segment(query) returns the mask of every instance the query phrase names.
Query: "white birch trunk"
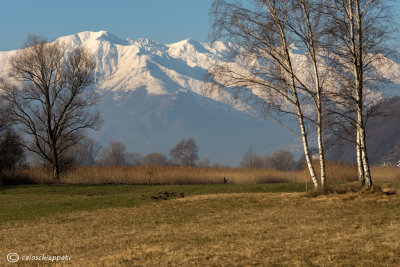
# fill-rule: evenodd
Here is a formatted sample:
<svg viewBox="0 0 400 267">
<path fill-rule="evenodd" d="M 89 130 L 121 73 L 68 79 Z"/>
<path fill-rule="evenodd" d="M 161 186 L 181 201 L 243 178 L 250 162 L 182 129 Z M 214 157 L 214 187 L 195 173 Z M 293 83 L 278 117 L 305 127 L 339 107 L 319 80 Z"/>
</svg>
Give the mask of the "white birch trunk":
<svg viewBox="0 0 400 267">
<path fill-rule="evenodd" d="M 324 149 L 322 137 L 322 125 L 318 125 L 318 138 L 319 156 L 320 165 L 321 177 L 321 185 L 323 188 L 326 184 L 326 171 L 324 153 Z"/>
<path fill-rule="evenodd" d="M 315 188 L 316 188 L 320 187 L 318 179 L 313 166 L 311 156 L 309 150 L 307 135 L 305 128 L 304 121 L 301 111 L 300 107 L 297 107 L 298 113 L 298 118 L 301 130 L 301 134 L 304 152 L 307 165 L 308 168 Z"/>
<path fill-rule="evenodd" d="M 366 143 L 365 133 L 365 129 L 362 129 L 360 137 L 361 143 L 361 152 L 363 167 L 363 169 L 365 177 L 365 186 L 368 190 L 372 185 L 372 180 L 370 172 L 369 162 L 367 154 Z"/>
<path fill-rule="evenodd" d="M 326 184 L 326 171 L 324 153 L 324 149 L 322 132 L 323 126 L 322 111 L 321 94 L 321 90 L 318 69 L 316 60 L 316 56 L 314 53 L 313 60 L 314 70 L 315 80 L 315 84 L 317 96 L 317 133 L 318 145 L 319 153 L 320 169 L 320 173 L 321 185 L 323 188 Z"/>
<path fill-rule="evenodd" d="M 313 66 L 314 76 L 314 81 L 316 97 L 317 119 L 317 133 L 319 154 L 320 168 L 320 172 L 321 184 L 323 188 L 326 183 L 326 173 L 324 153 L 324 149 L 322 133 L 323 126 L 322 117 L 322 108 L 321 97 L 322 91 L 319 74 L 318 67 L 316 48 L 315 46 L 314 39 L 313 31 L 310 20 L 310 15 L 306 6 L 309 4 L 303 0 L 301 1 L 304 14 L 306 18 L 309 38 L 307 42 L 310 58 L 312 62 Z"/>
<path fill-rule="evenodd" d="M 308 168 L 315 188 L 319 188 L 319 182 L 312 164 L 311 156 L 309 150 L 307 134 L 305 127 L 304 118 L 301 107 L 297 90 L 296 83 L 295 74 L 291 60 L 291 56 L 287 42 L 285 30 L 282 28 L 282 24 L 279 18 L 277 13 L 273 9 L 272 11 L 269 9 L 270 14 L 275 18 L 276 23 L 279 28 L 282 41 L 282 45 L 283 53 L 286 57 L 285 59 L 287 66 L 287 71 L 290 76 L 291 80 L 290 82 L 292 94 L 295 100 L 293 101 L 297 111 L 297 115 L 301 131 L 301 135 L 304 151 L 305 156 Z"/>
<path fill-rule="evenodd" d="M 365 180 L 363 163 L 362 158 L 362 153 L 360 135 L 358 129 L 357 130 L 357 138 L 356 143 L 357 161 L 358 173 L 360 185 L 363 187 L 365 186 Z"/>
<path fill-rule="evenodd" d="M 359 64 L 355 64 L 355 71 L 357 94 L 357 99 L 358 103 L 357 108 L 357 122 L 359 129 L 361 148 L 361 155 L 365 180 L 365 186 L 369 189 L 372 185 L 372 180 L 370 172 L 369 163 L 367 155 L 366 134 L 365 127 L 363 119 L 363 100 L 364 78 L 364 69 L 363 56 L 364 52 L 363 41 L 362 17 L 360 5 L 360 0 L 355 0 L 356 6 L 357 37 L 358 42 L 356 54 L 358 58 L 357 63 Z"/>
</svg>

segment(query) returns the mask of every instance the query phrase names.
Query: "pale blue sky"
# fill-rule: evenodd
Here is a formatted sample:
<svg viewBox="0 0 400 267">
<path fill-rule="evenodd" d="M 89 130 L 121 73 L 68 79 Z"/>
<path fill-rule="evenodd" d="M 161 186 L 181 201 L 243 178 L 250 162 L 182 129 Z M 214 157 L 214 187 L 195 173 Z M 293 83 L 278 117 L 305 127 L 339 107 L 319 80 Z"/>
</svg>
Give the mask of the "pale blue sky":
<svg viewBox="0 0 400 267">
<path fill-rule="evenodd" d="M 38 34 L 52 40 L 58 37 L 88 30 L 93 31 L 106 30 L 123 38 L 129 37 L 135 39 L 142 37 L 165 43 L 171 43 L 190 38 L 200 41 L 206 41 L 210 27 L 208 12 L 213 0 L 1 0 L 0 29 L 0 51 L 16 49 L 20 48 L 29 34 Z M 396 0 L 398 8 L 394 11 L 400 15 L 400 1 Z"/>
<path fill-rule="evenodd" d="M 123 38 L 129 37 L 135 39 L 142 37 L 165 43 L 171 43 L 190 38 L 200 41 L 206 41 L 209 30 L 209 21 L 208 12 L 213 0 L 1 0 L 0 29 L 0 51 L 16 49 L 20 48 L 29 34 L 37 34 L 46 37 L 50 40 L 66 35 L 88 30 L 93 31 L 106 30 Z"/>
</svg>

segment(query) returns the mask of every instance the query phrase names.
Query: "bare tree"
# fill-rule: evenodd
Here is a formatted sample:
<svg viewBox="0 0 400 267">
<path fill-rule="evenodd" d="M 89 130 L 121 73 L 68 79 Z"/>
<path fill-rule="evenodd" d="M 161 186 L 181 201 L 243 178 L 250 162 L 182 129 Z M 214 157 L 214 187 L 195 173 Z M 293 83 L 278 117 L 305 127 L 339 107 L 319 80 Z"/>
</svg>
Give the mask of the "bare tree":
<svg viewBox="0 0 400 267">
<path fill-rule="evenodd" d="M 324 1 L 318 0 L 293 0 L 289 2 L 292 8 L 289 20 L 290 27 L 293 33 L 296 45 L 305 48 L 307 60 L 303 67 L 307 70 L 304 81 L 300 82 L 303 86 L 302 90 L 306 92 L 315 108 L 316 118 L 310 121 L 317 127 L 317 138 L 320 166 L 320 177 L 322 186 L 326 185 L 326 174 L 324 150 L 324 128 L 325 106 L 327 101 L 326 94 L 327 88 L 326 81 L 330 74 L 330 69 L 326 67 L 327 64 L 325 58 L 329 51 L 326 45 L 327 40 L 323 25 L 327 19 L 324 15 Z"/>
<path fill-rule="evenodd" d="M 142 156 L 140 153 L 134 152 L 135 153 L 130 153 L 126 154 L 126 157 L 127 165 L 133 166 L 137 166 L 141 164 L 142 162 L 143 157 Z"/>
<path fill-rule="evenodd" d="M 76 165 L 83 166 L 90 166 L 95 164 L 95 160 L 96 158 L 99 154 L 101 149 L 101 145 L 96 141 L 89 137 L 86 136 L 80 139 L 78 144 L 71 148 L 70 153 Z"/>
<path fill-rule="evenodd" d="M 209 158 L 206 157 L 202 159 L 201 158 L 200 162 L 198 162 L 197 166 L 201 168 L 206 168 L 210 167 L 210 162 Z"/>
<path fill-rule="evenodd" d="M 150 153 L 142 158 L 142 163 L 143 165 L 152 166 L 162 166 L 166 165 L 167 159 L 168 158 L 164 155 L 159 153 Z"/>
<path fill-rule="evenodd" d="M 293 132 L 301 139 L 308 168 L 315 187 L 320 186 L 311 158 L 306 123 L 316 121 L 304 111 L 309 108 L 309 99 L 313 101 L 319 109 L 318 119 L 322 113 L 318 95 L 321 91 L 321 85 L 318 81 L 320 71 L 314 69 L 314 78 L 315 84 L 309 85 L 303 80 L 304 66 L 298 66 L 290 46 L 302 37 L 307 39 L 304 43 L 311 52 L 315 52 L 311 58 L 312 66 L 317 66 L 316 41 L 309 36 L 314 33 L 315 28 L 308 25 L 314 21 L 311 16 L 294 24 L 294 7 L 304 8 L 302 16 L 310 15 L 310 11 L 305 5 L 297 6 L 290 0 L 248 0 L 245 7 L 236 1 L 215 0 L 211 10 L 213 21 L 212 40 L 224 38 L 236 45 L 237 49 L 232 50 L 233 61 L 239 62 L 238 66 L 228 63 L 223 63 L 210 70 L 210 80 L 212 85 L 206 90 L 206 94 L 210 95 L 222 90 L 230 90 L 233 94 L 235 99 L 243 99 L 248 103 L 255 105 L 263 104 L 268 116 Z M 290 128 L 278 118 L 279 114 L 287 114 L 295 116 L 299 124 L 299 131 Z M 303 32 L 296 32 L 295 25 L 307 26 Z M 323 120 L 316 120 L 321 126 Z M 322 155 L 321 160 L 325 161 Z"/>
<path fill-rule="evenodd" d="M 265 160 L 265 167 L 270 168 L 278 170 L 294 170 L 296 167 L 296 163 L 294 159 L 292 154 L 288 151 L 284 150 L 279 150 L 270 155 L 266 155 Z"/>
<path fill-rule="evenodd" d="M 194 166 L 196 161 L 198 160 L 198 147 L 194 140 L 191 138 L 187 140 L 185 139 L 182 140 L 170 150 L 171 161 L 180 166 Z"/>
<path fill-rule="evenodd" d="M 52 175 L 55 182 L 60 180 L 60 163 L 63 153 L 78 142 L 83 130 L 88 128 L 97 129 L 101 123 L 99 113 L 92 112 L 91 107 L 96 104 L 98 98 L 95 91 L 91 86 L 94 82 L 94 75 L 95 63 L 91 54 L 85 48 L 80 47 L 68 52 L 66 46 L 57 41 L 50 43 L 36 36 L 31 36 L 26 40 L 25 47 L 9 59 L 9 76 L 1 81 L 2 97 L 11 108 L 10 112 L 14 122 L 19 125 L 23 133 L 32 139 L 25 147 L 30 151 L 40 156 L 52 166 Z"/>
<path fill-rule="evenodd" d="M 108 145 L 109 146 L 104 147 L 101 152 L 99 156 L 98 162 L 100 165 L 117 166 L 121 166 L 128 165 L 128 163 L 127 159 L 128 153 L 126 153 L 126 146 L 121 143 L 122 142 L 114 141 L 110 141 Z"/>
<path fill-rule="evenodd" d="M 264 167 L 264 161 L 262 157 L 254 152 L 252 147 L 250 147 L 246 152 L 244 155 L 242 160 L 239 165 L 243 168 L 260 168 Z"/>
<path fill-rule="evenodd" d="M 383 0 L 326 0 L 328 19 L 328 33 L 331 44 L 330 50 L 334 56 L 332 62 L 337 76 L 342 82 L 342 86 L 335 97 L 340 107 L 334 111 L 340 117 L 336 119 L 338 125 L 343 125 L 342 130 L 355 138 L 359 179 L 362 186 L 371 187 L 372 181 L 367 154 L 366 137 L 366 120 L 371 114 L 371 105 L 376 104 L 376 98 L 370 97 L 370 92 L 376 89 L 382 90 L 378 85 L 384 80 L 377 68 L 385 62 L 385 58 L 391 51 L 389 43 L 392 39 L 392 26 L 393 18 L 389 12 L 389 1 Z"/>
</svg>

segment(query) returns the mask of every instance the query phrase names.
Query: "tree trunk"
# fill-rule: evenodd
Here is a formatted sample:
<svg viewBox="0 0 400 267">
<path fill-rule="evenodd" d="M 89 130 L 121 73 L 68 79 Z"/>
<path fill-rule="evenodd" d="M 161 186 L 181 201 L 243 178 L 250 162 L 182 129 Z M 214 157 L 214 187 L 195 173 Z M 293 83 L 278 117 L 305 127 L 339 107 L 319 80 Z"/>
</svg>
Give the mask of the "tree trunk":
<svg viewBox="0 0 400 267">
<path fill-rule="evenodd" d="M 326 171 L 324 153 L 324 149 L 322 137 L 322 128 L 321 130 L 322 125 L 318 125 L 318 138 L 319 156 L 320 165 L 321 177 L 321 186 L 324 187 L 325 187 L 326 183 Z"/>
<path fill-rule="evenodd" d="M 367 153 L 365 126 L 363 122 L 363 117 L 362 112 L 363 106 L 362 89 L 359 89 L 361 80 L 356 81 L 357 91 L 357 162 L 359 170 L 359 173 L 361 173 L 361 167 L 362 169 L 363 176 L 364 177 L 360 176 L 360 181 L 362 186 L 369 188 L 372 186 L 372 181 Z"/>
<path fill-rule="evenodd" d="M 357 161 L 358 173 L 360 185 L 363 187 L 365 186 L 365 180 L 364 169 L 362 159 L 362 153 L 361 144 L 360 135 L 357 128 L 357 138 L 356 143 Z"/>
<path fill-rule="evenodd" d="M 326 183 L 326 173 L 324 153 L 324 149 L 322 133 L 323 126 L 322 117 L 322 105 L 321 101 L 322 101 L 321 97 L 322 91 L 318 67 L 316 47 L 315 45 L 314 38 L 313 30 L 310 19 L 309 6 L 309 1 L 307 3 L 303 0 L 301 2 L 304 15 L 306 19 L 308 32 L 308 39 L 305 44 L 308 46 L 309 54 L 313 65 L 314 77 L 315 92 L 317 97 L 316 103 L 317 111 L 317 126 L 318 142 L 319 156 L 321 177 L 321 186 L 324 187 Z"/>
<path fill-rule="evenodd" d="M 305 156 L 308 168 L 315 188 L 318 188 L 320 185 L 312 163 L 312 160 L 310 155 L 308 142 L 307 133 L 305 127 L 303 112 L 301 106 L 296 86 L 296 81 L 295 76 L 288 45 L 287 44 L 285 32 L 281 26 L 279 22 L 280 27 L 283 49 L 284 53 L 286 57 L 286 61 L 291 79 L 291 88 L 295 101 L 295 106 L 297 111 L 297 115 L 301 131 L 301 135 Z M 276 20 L 279 21 L 279 19 Z"/>
<path fill-rule="evenodd" d="M 312 163 L 312 160 L 310 155 L 308 142 L 306 130 L 305 129 L 304 121 L 299 105 L 297 108 L 299 113 L 298 118 L 301 130 L 301 134 L 304 151 L 306 162 L 315 188 L 318 188 L 320 185 Z"/>
<path fill-rule="evenodd" d="M 317 134 L 318 144 L 319 154 L 320 168 L 320 172 L 321 186 L 325 188 L 326 182 L 326 171 L 324 153 L 324 148 L 322 132 L 323 127 L 322 108 L 321 90 L 318 70 L 317 66 L 317 62 L 314 54 L 312 58 L 313 59 L 315 80 L 315 84 L 317 95 L 317 117 L 318 115 L 317 124 Z"/>
<path fill-rule="evenodd" d="M 58 182 L 60 182 L 60 175 L 59 166 L 55 165 L 53 165 L 53 170 L 52 175 L 53 181 Z"/>
<path fill-rule="evenodd" d="M 60 173 L 59 162 L 58 155 L 56 150 L 56 146 L 54 144 L 52 148 L 52 154 L 51 152 L 52 158 L 52 170 L 53 168 L 52 175 L 53 181 L 58 182 L 60 182 Z"/>
<path fill-rule="evenodd" d="M 372 180 L 370 172 L 369 162 L 367 154 L 366 140 L 365 135 L 365 131 L 364 126 L 362 130 L 361 129 L 361 134 L 360 138 L 361 142 L 361 152 L 363 168 L 364 173 L 365 177 L 365 186 L 368 190 L 372 185 Z"/>
<path fill-rule="evenodd" d="M 360 71 L 360 56 L 356 47 L 357 46 L 356 35 L 355 30 L 356 30 L 354 14 L 354 2 L 351 0 L 349 0 L 348 5 L 349 19 L 351 52 L 352 56 L 353 64 L 354 86 L 355 94 L 356 118 L 356 143 L 357 165 L 358 167 L 359 181 L 362 187 L 365 185 L 365 175 L 362 158 L 362 140 L 361 133 L 363 126 L 363 117 L 362 113 L 363 109 L 363 96 L 361 79 L 362 77 Z"/>
<path fill-rule="evenodd" d="M 363 107 L 364 71 L 364 60 L 363 31 L 362 24 L 363 18 L 361 13 L 360 0 L 356 0 L 356 11 L 357 33 L 357 51 L 355 54 L 357 58 L 354 65 L 355 69 L 355 73 L 357 94 L 357 116 L 358 132 L 360 135 L 361 151 L 361 155 L 365 180 L 365 186 L 369 189 L 372 185 L 372 180 L 370 172 L 369 163 L 367 155 L 366 134 L 364 122 L 363 117 Z"/>
</svg>

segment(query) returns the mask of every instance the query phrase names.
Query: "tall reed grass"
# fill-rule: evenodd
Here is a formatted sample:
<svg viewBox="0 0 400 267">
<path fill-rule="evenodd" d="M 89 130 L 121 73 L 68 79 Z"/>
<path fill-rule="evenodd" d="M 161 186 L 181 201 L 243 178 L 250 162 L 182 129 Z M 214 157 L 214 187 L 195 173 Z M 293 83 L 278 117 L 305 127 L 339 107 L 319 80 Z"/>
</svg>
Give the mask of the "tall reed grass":
<svg viewBox="0 0 400 267">
<path fill-rule="evenodd" d="M 62 173 L 61 178 L 61 183 L 72 184 L 105 184 L 107 183 L 116 184 L 219 184 L 224 183 L 224 177 L 227 183 L 234 184 L 251 184 L 274 183 L 305 182 L 310 182 L 308 169 L 304 169 L 296 171 L 280 171 L 271 169 L 259 168 L 208 168 L 165 166 L 132 166 L 128 167 L 120 166 L 112 166 L 106 167 L 94 166 L 92 167 L 78 167 Z M 329 162 L 327 165 L 327 175 L 328 183 L 345 182 L 350 182 L 357 181 L 357 170 L 355 166 L 350 165 L 338 162 Z M 45 169 L 39 168 L 30 168 L 18 172 L 16 176 L 25 181 L 42 184 L 52 183 L 51 175 Z M 377 167 L 372 167 L 373 180 L 377 182 L 386 181 L 400 180 L 400 168 L 375 166 Z M 315 168 L 319 176 L 319 166 L 317 162 Z"/>
<path fill-rule="evenodd" d="M 133 166 L 129 167 L 121 166 L 108 166 L 106 167 L 94 166 L 92 167 L 80 167 L 64 172 L 61 176 L 61 182 L 71 184 L 89 183 L 92 184 L 114 183 L 133 184 L 217 184 L 224 183 L 224 177 L 227 183 L 240 184 L 275 183 L 296 182 L 305 181 L 304 173 L 300 171 L 285 171 L 287 172 L 265 169 L 250 169 L 228 168 L 204 168 L 188 167 L 166 166 Z M 51 178 L 45 170 L 37 168 L 33 168 L 22 171 L 20 175 L 27 176 L 33 181 L 40 183 L 51 183 Z"/>
</svg>

